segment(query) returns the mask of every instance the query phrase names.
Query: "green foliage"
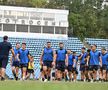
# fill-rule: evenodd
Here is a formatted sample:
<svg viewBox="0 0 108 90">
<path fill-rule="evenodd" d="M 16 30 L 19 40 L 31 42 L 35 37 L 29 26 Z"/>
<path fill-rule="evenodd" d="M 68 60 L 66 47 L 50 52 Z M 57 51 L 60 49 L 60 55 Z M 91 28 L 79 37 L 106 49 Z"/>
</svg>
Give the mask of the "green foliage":
<svg viewBox="0 0 108 90">
<path fill-rule="evenodd" d="M 45 7 L 46 3 L 47 5 L 47 0 L 31 0 L 31 4 L 33 7 L 37 7 L 40 8 L 41 6 L 41 8 Z"/>
<path fill-rule="evenodd" d="M 70 12 L 69 19 L 70 27 L 69 25 L 70 30 L 73 30 L 73 35 L 77 36 L 78 37 L 82 40 L 86 37 L 104 38 L 108 38 L 108 6 L 105 7 L 107 8 L 102 9 L 102 0 L 85 0 L 84 4 L 83 2 L 82 4 L 81 0 L 76 0 L 69 6 Z M 72 36 L 71 31 L 69 31 L 69 36 Z"/>
</svg>

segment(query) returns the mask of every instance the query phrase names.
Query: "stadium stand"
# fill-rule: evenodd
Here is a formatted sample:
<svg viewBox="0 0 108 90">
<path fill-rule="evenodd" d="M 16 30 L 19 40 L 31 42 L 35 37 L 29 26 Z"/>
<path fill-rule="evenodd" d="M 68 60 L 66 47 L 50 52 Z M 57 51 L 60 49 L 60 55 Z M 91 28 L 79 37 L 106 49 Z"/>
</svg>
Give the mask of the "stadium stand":
<svg viewBox="0 0 108 90">
<path fill-rule="evenodd" d="M 9 42 L 11 42 L 13 46 L 14 49 L 16 42 L 20 42 L 20 43 L 24 41 L 27 43 L 27 49 L 29 49 L 31 55 L 32 54 L 34 56 L 35 64 L 35 74 L 38 79 L 40 71 L 39 68 L 39 60 L 43 47 L 45 47 L 46 42 L 49 41 L 52 43 L 52 47 L 56 50 L 58 48 L 58 44 L 59 42 L 63 42 L 66 49 L 70 49 L 77 52 L 78 55 L 80 52 L 80 50 L 83 45 L 79 39 L 77 38 L 71 37 L 73 38 L 68 38 L 68 40 L 61 40 L 47 39 L 40 39 L 26 38 L 16 38 L 10 37 L 9 40 Z M 6 73 L 9 78 L 13 78 L 12 72 L 10 68 L 11 68 L 9 63 L 6 70 Z M 0 37 L 0 43 L 2 41 L 2 37 Z M 22 76 L 20 74 L 19 72 L 19 76 Z M 10 54 L 9 58 L 11 56 Z"/>
<path fill-rule="evenodd" d="M 89 43 L 87 44 L 93 45 L 91 44 L 96 44 L 97 45 L 97 49 L 100 50 L 102 46 L 103 47 L 107 47 L 105 48 L 108 49 L 108 39 L 101 39 L 91 38 L 87 38 L 84 40 L 87 40 L 85 41 Z"/>
<path fill-rule="evenodd" d="M 29 49 L 31 55 L 32 54 L 34 56 L 35 64 L 35 77 L 38 78 L 40 73 L 40 69 L 39 60 L 42 50 L 45 46 L 47 41 L 50 41 L 52 43 L 52 47 L 56 50 L 58 48 L 58 44 L 59 42 L 63 42 L 65 46 L 66 49 L 72 49 L 70 50 L 75 51 L 77 52 L 77 56 L 80 52 L 81 47 L 83 47 L 83 45 L 81 41 L 77 38 L 73 37 L 69 37 L 68 40 L 64 40 L 48 39 L 43 39 L 27 38 L 16 38 L 10 37 L 9 40 L 9 42 L 11 42 L 14 48 L 16 43 L 16 42 L 20 42 L 20 43 L 24 41 L 27 43 L 27 49 Z M 89 42 L 87 43 L 91 45 L 93 44 L 97 44 L 98 46 L 98 50 L 102 49 L 100 48 L 102 47 L 106 47 L 108 50 L 108 39 L 101 39 L 89 38 L 84 39 L 87 41 L 85 42 Z M 9 63 L 6 70 L 6 74 L 9 78 L 13 78 L 13 76 L 10 65 Z M 19 78 L 21 75 L 20 70 L 19 72 Z M 0 37 L 0 42 L 2 41 L 2 37 Z M 11 54 L 9 57 L 10 59 Z"/>
</svg>

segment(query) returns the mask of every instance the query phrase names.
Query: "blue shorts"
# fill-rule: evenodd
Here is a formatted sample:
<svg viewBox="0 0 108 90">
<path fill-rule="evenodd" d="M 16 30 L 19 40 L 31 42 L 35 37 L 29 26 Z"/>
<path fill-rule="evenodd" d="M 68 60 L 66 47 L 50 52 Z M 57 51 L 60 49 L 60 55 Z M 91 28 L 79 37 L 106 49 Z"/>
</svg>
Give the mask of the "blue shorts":
<svg viewBox="0 0 108 90">
<path fill-rule="evenodd" d="M 28 67 L 28 63 L 20 63 L 20 68 L 27 68 Z"/>
<path fill-rule="evenodd" d="M 68 65 L 67 68 L 68 71 L 71 72 L 72 72 L 72 65 Z"/>
<path fill-rule="evenodd" d="M 68 65 L 67 70 L 70 72 L 76 71 L 76 68 L 73 68 L 72 65 Z"/>
<path fill-rule="evenodd" d="M 66 68 L 65 63 L 65 61 L 57 61 L 56 64 L 56 69 L 61 71 L 64 72 Z"/>
<path fill-rule="evenodd" d="M 52 66 L 52 61 L 43 61 L 43 66 L 47 66 L 49 68 L 53 67 Z"/>
<path fill-rule="evenodd" d="M 80 71 L 85 71 L 89 70 L 88 66 L 87 66 L 84 64 L 80 64 Z"/>
<path fill-rule="evenodd" d="M 107 65 L 102 65 L 101 70 L 107 70 Z"/>
<path fill-rule="evenodd" d="M 19 67 L 19 61 L 13 61 L 12 66 L 17 67 Z"/>
<path fill-rule="evenodd" d="M 108 64 L 107 66 L 107 73 L 108 71 Z"/>
<path fill-rule="evenodd" d="M 90 71 L 94 71 L 93 70 L 97 71 L 99 69 L 99 65 L 90 65 L 89 68 Z"/>
</svg>

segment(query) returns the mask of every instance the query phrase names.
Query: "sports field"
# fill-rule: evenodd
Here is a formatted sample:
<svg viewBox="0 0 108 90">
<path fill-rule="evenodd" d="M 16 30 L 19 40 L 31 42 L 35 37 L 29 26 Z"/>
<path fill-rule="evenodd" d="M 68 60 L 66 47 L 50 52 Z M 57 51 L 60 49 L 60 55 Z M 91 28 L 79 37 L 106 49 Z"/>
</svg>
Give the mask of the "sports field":
<svg viewBox="0 0 108 90">
<path fill-rule="evenodd" d="M 3 81 L 5 82 L 0 81 L 0 90 L 108 90 L 108 83 L 90 83 L 84 82 L 86 83 L 82 82 L 74 82 L 76 83 L 72 82 L 71 83 L 69 82 L 47 82 L 33 81 Z"/>
</svg>

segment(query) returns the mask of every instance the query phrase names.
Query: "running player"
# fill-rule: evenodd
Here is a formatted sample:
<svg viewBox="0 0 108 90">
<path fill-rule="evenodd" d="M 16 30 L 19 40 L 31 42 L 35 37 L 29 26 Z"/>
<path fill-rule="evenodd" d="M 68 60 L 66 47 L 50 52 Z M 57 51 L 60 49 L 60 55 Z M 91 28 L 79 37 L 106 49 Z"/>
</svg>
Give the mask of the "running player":
<svg viewBox="0 0 108 90">
<path fill-rule="evenodd" d="M 105 48 L 102 48 L 101 51 L 102 64 L 101 72 L 102 76 L 102 81 L 104 81 L 104 83 L 107 79 L 106 80 L 107 74 L 107 70 L 108 58 L 108 53 L 107 53 Z"/>
<path fill-rule="evenodd" d="M 107 83 L 108 81 L 108 62 L 107 64 L 107 69 L 106 76 L 107 74 L 106 78 Z M 105 52 L 108 54 L 108 51 Z"/>
<path fill-rule="evenodd" d="M 89 78 L 91 81 L 93 77 L 93 81 L 95 82 L 97 78 L 97 71 L 99 70 L 99 66 L 102 67 L 102 60 L 100 56 L 100 52 L 99 52 L 95 49 L 97 49 L 97 46 L 94 44 L 91 48 L 90 55 L 88 56 L 89 64 L 89 75 L 90 73 Z"/>
<path fill-rule="evenodd" d="M 22 73 L 22 80 L 25 80 L 27 69 L 28 63 L 30 59 L 31 61 L 31 55 L 30 57 L 29 51 L 30 50 L 26 49 L 26 43 L 24 42 L 22 43 L 22 47 L 18 52 L 18 53 L 17 57 L 20 62 L 20 66 Z"/>
<path fill-rule="evenodd" d="M 68 57 L 66 49 L 64 49 L 64 44 L 63 43 L 59 43 L 59 48 L 56 52 L 54 62 L 56 63 L 56 67 L 57 71 L 56 72 L 56 76 L 58 81 L 59 81 L 63 80 L 61 79 L 65 77 L 65 69 L 67 65 L 68 67 Z"/>
<path fill-rule="evenodd" d="M 18 80 L 18 76 L 19 66 L 19 62 L 17 58 L 17 55 L 20 48 L 20 43 L 16 43 L 16 46 L 14 50 L 15 54 L 15 58 L 16 57 L 14 61 L 13 55 L 10 59 L 10 61 L 12 68 L 12 72 L 16 80 Z"/>
<path fill-rule="evenodd" d="M 72 78 L 72 74 L 73 74 L 74 81 L 76 81 L 76 63 L 75 56 L 72 54 L 71 50 L 67 50 L 68 58 L 68 65 L 67 69 L 68 71 L 69 81 L 72 81 L 73 79 Z"/>
<path fill-rule="evenodd" d="M 83 47 L 82 46 L 81 53 L 78 58 L 80 61 L 80 65 L 81 77 L 81 81 L 85 81 L 86 77 L 85 79 L 86 75 L 86 62 L 85 58 L 87 57 L 86 49 L 87 48 Z"/>
<path fill-rule="evenodd" d="M 78 81 L 77 80 L 78 70 L 78 56 L 77 56 L 75 51 L 73 51 L 73 57 L 75 57 L 75 63 L 76 61 L 75 66 L 75 71 L 74 78 L 74 82 Z"/>
<path fill-rule="evenodd" d="M 13 51 L 11 43 L 8 42 L 8 36 L 4 36 L 3 38 L 3 42 L 0 42 L 0 62 L 1 76 L 1 80 L 4 81 L 5 79 L 5 73 L 6 67 L 8 63 L 8 60 L 9 52 L 10 50 L 12 54 L 15 59 L 14 49 Z"/>
<path fill-rule="evenodd" d="M 43 64 L 43 72 L 42 72 L 44 76 L 45 77 L 42 77 L 43 82 L 44 81 L 48 81 L 46 80 L 50 81 L 51 69 L 53 65 L 54 55 L 54 51 L 51 47 L 51 42 L 47 42 L 47 48 L 46 46 L 42 52 L 41 59 L 40 57 L 40 61 L 41 67 Z"/>
</svg>

